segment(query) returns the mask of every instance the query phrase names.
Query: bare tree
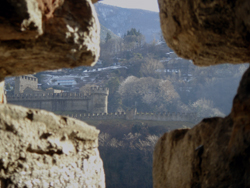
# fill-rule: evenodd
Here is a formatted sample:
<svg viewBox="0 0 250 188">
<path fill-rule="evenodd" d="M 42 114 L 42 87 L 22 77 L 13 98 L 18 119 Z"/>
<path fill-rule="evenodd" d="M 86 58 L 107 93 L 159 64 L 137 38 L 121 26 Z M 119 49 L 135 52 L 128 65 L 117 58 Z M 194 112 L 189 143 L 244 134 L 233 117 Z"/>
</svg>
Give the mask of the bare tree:
<svg viewBox="0 0 250 188">
<path fill-rule="evenodd" d="M 209 117 L 218 116 L 222 117 L 226 115 L 224 114 L 219 110 L 218 109 L 213 107 L 213 102 L 209 100 L 204 99 L 200 99 L 198 100 L 192 104 L 191 105 L 192 109 L 196 112 L 197 112 L 197 116 L 200 117 L 206 117 L 211 116 Z"/>
<path fill-rule="evenodd" d="M 145 63 L 142 63 L 140 70 L 141 74 L 145 77 L 156 77 L 160 74 L 164 72 L 164 68 L 163 64 L 159 61 L 155 59 L 151 58 L 146 58 L 145 61 Z"/>
<path fill-rule="evenodd" d="M 168 80 L 161 80 L 159 83 L 159 91 L 160 91 L 158 95 L 159 98 L 164 101 L 168 103 L 172 103 L 175 102 L 180 99 L 180 96 L 179 95 L 174 88 L 174 87 L 170 81 Z"/>
<path fill-rule="evenodd" d="M 150 77 L 145 77 L 139 78 L 132 76 L 130 76 L 123 82 L 121 84 L 118 91 L 121 96 L 123 101 L 127 101 L 127 104 L 133 104 L 136 102 L 134 101 L 139 102 L 138 106 L 145 104 L 150 106 L 151 110 L 156 109 L 158 110 L 156 111 L 166 111 L 166 109 L 177 105 L 180 98 L 179 94 L 175 91 L 174 87 L 170 81 L 168 80 L 157 79 Z"/>
</svg>

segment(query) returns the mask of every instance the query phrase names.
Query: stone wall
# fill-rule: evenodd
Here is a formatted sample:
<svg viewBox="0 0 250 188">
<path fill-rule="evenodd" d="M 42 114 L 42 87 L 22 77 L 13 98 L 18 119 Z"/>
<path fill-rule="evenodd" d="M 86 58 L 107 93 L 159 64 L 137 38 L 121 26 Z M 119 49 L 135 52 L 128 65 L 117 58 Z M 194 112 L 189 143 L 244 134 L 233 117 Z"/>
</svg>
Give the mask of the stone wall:
<svg viewBox="0 0 250 188">
<path fill-rule="evenodd" d="M 132 118 L 130 113 L 120 112 L 122 113 L 108 113 L 110 114 L 104 113 L 96 113 L 92 114 L 88 113 L 78 114 L 71 114 L 67 115 L 67 116 L 82 120 L 92 120 L 90 119 L 97 120 L 118 119 L 131 120 L 137 120 L 156 121 L 182 121 L 193 122 L 197 121 L 197 117 L 195 113 L 164 113 L 160 114 L 150 113 L 136 113 Z"/>
<path fill-rule="evenodd" d="M 15 77 L 15 87 L 14 94 L 18 94 L 23 93 L 25 89 L 29 87 L 30 88 L 36 90 L 38 87 L 38 79 L 32 75 L 25 75 L 23 76 Z"/>
<path fill-rule="evenodd" d="M 197 118 L 196 113 L 169 113 L 163 114 L 145 113 L 137 113 L 135 117 L 135 119 L 141 120 L 145 120 L 162 121 L 184 121 L 195 122 Z"/>
<path fill-rule="evenodd" d="M 89 112 L 96 113 L 108 113 L 108 100 L 109 90 L 108 88 L 94 87 L 92 88 L 91 89 L 91 94 L 90 99 Z"/>
<path fill-rule="evenodd" d="M 107 113 L 107 107 L 108 103 L 107 99 L 109 93 L 108 88 L 91 88 L 91 94 L 86 96 L 82 93 L 46 93 L 40 92 L 42 93 L 28 94 L 19 94 L 11 96 L 7 96 L 8 103 L 26 107 L 33 108 L 42 109 L 54 112 L 59 111 L 76 111 L 80 112 L 101 113 Z"/>
</svg>

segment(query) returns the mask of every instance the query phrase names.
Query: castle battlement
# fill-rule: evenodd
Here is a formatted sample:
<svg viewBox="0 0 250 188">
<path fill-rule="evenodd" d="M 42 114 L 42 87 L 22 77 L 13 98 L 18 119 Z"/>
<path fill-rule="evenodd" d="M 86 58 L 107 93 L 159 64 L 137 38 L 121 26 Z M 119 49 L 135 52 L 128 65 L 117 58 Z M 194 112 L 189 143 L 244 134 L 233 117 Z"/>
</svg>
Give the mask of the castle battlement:
<svg viewBox="0 0 250 188">
<path fill-rule="evenodd" d="M 91 88 L 91 92 L 90 94 L 78 93 L 70 93 L 66 92 L 62 93 L 45 93 L 41 91 L 41 93 L 29 93 L 31 94 L 26 93 L 22 93 L 11 95 L 8 96 L 8 99 L 11 100 L 29 99 L 33 99 L 35 98 L 39 100 L 47 99 L 50 98 L 67 99 L 80 99 L 78 98 L 84 99 L 88 99 L 92 96 L 91 95 L 98 93 L 96 94 L 103 94 L 107 95 L 109 94 L 109 90 L 108 88 L 104 88 L 98 87 L 98 88 L 93 87 Z"/>
<path fill-rule="evenodd" d="M 53 93 L 49 91 L 45 91 L 30 93 L 20 93 L 13 95 L 7 95 L 7 102 L 12 104 L 19 105 L 31 108 L 43 109 L 54 112 L 57 111 L 68 111 L 81 112 L 102 113 L 107 112 L 108 99 L 108 88 L 94 88 L 90 94 L 82 93 L 70 93 L 66 92 L 62 93 Z"/>
<path fill-rule="evenodd" d="M 11 96 L 7 96 L 9 101 L 18 100 L 34 100 L 32 99 L 39 100 L 56 99 L 63 99 L 61 100 L 68 99 L 89 99 L 90 97 L 90 95 L 85 95 L 82 93 L 35 93 L 31 94 L 16 94 Z"/>
<path fill-rule="evenodd" d="M 130 113 L 120 112 L 116 112 L 118 113 L 89 113 L 75 114 L 71 114 L 67 115 L 67 116 L 82 120 L 96 120 L 115 119 L 125 119 L 134 120 L 161 121 L 184 121 L 193 122 L 197 120 L 197 116 L 196 113 L 136 113 L 133 117 L 132 119 L 126 117 L 130 115 Z"/>
<path fill-rule="evenodd" d="M 16 77 L 24 80 L 37 81 L 38 80 L 35 76 L 31 75 L 22 75 L 24 76 Z"/>
<path fill-rule="evenodd" d="M 64 92 L 59 94 L 60 90 L 51 89 L 44 91 L 38 89 L 37 87 L 38 83 L 38 79 L 31 75 L 26 75 L 24 76 L 20 76 L 15 78 L 15 88 L 14 95 L 7 95 L 7 102 L 13 104 L 23 106 L 30 108 L 44 109 L 45 110 L 54 112 L 61 111 L 84 112 L 99 113 L 106 112 L 107 114 L 108 108 L 108 101 L 109 89 L 100 87 L 92 87 L 89 93 L 72 93 Z"/>
<path fill-rule="evenodd" d="M 15 88 L 14 93 L 16 94 L 23 93 L 26 88 L 28 88 L 28 87 L 36 90 L 37 89 L 38 79 L 32 75 L 22 75 L 24 76 L 15 77 Z"/>
</svg>

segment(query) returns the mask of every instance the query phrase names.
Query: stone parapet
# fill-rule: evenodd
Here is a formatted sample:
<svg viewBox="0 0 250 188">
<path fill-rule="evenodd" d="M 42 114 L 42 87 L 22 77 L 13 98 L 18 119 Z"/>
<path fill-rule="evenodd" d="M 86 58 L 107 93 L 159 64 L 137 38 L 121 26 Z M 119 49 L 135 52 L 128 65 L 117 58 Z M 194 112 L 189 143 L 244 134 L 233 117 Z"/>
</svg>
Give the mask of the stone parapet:
<svg viewBox="0 0 250 188">
<path fill-rule="evenodd" d="M 157 113 L 137 113 L 135 117 L 135 119 L 146 120 L 163 121 L 195 121 L 195 120 L 197 117 L 196 113 Z"/>
<path fill-rule="evenodd" d="M 10 95 L 7 96 L 8 103 L 24 106 L 30 108 L 34 108 L 43 109 L 54 112 L 61 111 L 67 111 L 95 113 L 107 113 L 108 103 L 108 96 L 109 92 L 108 88 L 103 88 L 97 87 L 99 88 L 92 88 L 90 94 L 82 93 L 70 93 L 66 92 L 62 93 L 46 93 L 43 91 L 35 93 L 31 93 L 29 94 L 25 93 Z"/>
<path fill-rule="evenodd" d="M 10 96 L 8 96 L 8 101 L 28 100 L 39 100 L 56 99 L 89 99 L 91 95 L 85 95 L 81 93 L 36 93 L 34 94 L 17 94 Z"/>
<path fill-rule="evenodd" d="M 71 114 L 67 115 L 67 116 L 82 120 L 95 119 L 103 120 L 108 119 L 126 119 L 126 113 L 122 112 L 117 112 L 119 113 L 94 113 L 90 114 L 92 113 L 75 114 Z"/>
<path fill-rule="evenodd" d="M 137 120 L 156 121 L 184 121 L 195 122 L 197 118 L 197 117 L 196 113 L 157 113 L 159 114 L 153 113 L 136 113 L 134 117 L 131 119 L 128 120 Z M 127 116 L 128 115 L 124 112 L 119 112 L 115 113 L 91 113 L 75 114 L 71 114 L 67 115 L 67 116 L 82 120 L 92 119 L 95 120 L 115 119 L 128 119 Z"/>
</svg>

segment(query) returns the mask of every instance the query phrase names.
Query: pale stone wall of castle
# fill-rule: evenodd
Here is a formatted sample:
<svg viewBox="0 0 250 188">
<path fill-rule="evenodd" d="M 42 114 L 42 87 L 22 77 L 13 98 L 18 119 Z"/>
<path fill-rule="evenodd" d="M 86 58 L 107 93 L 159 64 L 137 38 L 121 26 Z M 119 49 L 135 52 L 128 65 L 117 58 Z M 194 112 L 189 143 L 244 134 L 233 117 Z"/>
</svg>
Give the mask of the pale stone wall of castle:
<svg viewBox="0 0 250 188">
<path fill-rule="evenodd" d="M 15 89 L 14 96 L 8 96 L 8 101 L 9 103 L 27 107 L 32 108 L 42 109 L 55 112 L 56 111 L 77 111 L 81 112 L 102 113 L 108 113 L 108 101 L 109 89 L 107 88 L 95 87 L 91 88 L 91 94 L 86 96 L 84 93 L 55 93 L 55 90 L 41 91 L 37 90 L 38 80 L 37 78 L 31 75 L 27 75 L 25 76 L 15 77 Z"/>
<path fill-rule="evenodd" d="M 108 88 L 102 88 L 98 87 L 100 88 L 92 88 L 91 90 L 91 94 L 89 106 L 89 111 L 93 113 L 108 113 L 108 98 L 109 92 Z"/>
<path fill-rule="evenodd" d="M 12 96 L 7 96 L 9 103 L 26 107 L 33 108 L 42 109 L 53 112 L 60 111 L 70 111 L 74 112 L 77 111 L 83 113 L 83 112 L 100 113 L 107 113 L 108 105 L 108 88 L 98 88 L 94 89 L 91 95 L 86 96 L 82 93 L 42 93 L 44 92 L 38 93 L 37 92 L 30 94 L 19 94 Z"/>
<path fill-rule="evenodd" d="M 15 77 L 15 87 L 14 94 L 16 94 L 23 93 L 25 89 L 29 87 L 30 88 L 35 90 L 39 87 L 37 86 L 38 84 L 38 79 L 35 77 L 31 75 L 25 75 L 23 76 Z"/>
</svg>

